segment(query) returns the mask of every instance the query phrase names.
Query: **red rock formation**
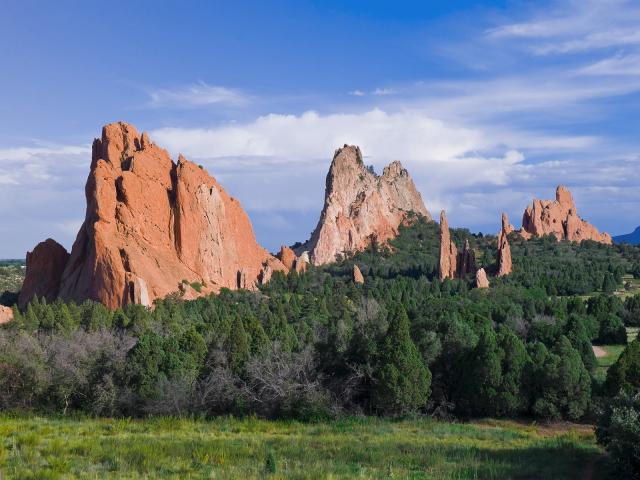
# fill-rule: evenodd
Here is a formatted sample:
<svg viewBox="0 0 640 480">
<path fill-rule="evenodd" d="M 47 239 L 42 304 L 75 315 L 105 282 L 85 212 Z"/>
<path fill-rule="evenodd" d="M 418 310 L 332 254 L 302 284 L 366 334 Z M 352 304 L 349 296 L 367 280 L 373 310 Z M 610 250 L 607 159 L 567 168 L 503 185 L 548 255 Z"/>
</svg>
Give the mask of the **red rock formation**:
<svg viewBox="0 0 640 480">
<path fill-rule="evenodd" d="M 399 226 L 411 212 L 431 218 L 408 172 L 396 161 L 385 167 L 382 175 L 378 176 L 365 167 L 359 147 L 345 145 L 336 151 L 326 180 L 325 203 L 319 222 L 310 239 L 298 249 L 298 253 L 306 250 L 310 252 L 310 261 L 315 265 L 323 264 L 335 261 L 339 255 L 364 249 L 373 242 L 383 244 L 397 235 Z"/>
<path fill-rule="evenodd" d="M 294 267 L 296 271 L 296 272 L 301 273 L 305 272 L 307 269 L 310 262 L 309 260 L 309 256 L 308 252 L 304 251 L 299 257 L 297 257 L 294 263 Z"/>
<path fill-rule="evenodd" d="M 480 268 L 480 269 L 476 271 L 475 280 L 476 278 L 476 288 L 482 289 L 485 288 L 489 288 L 489 282 L 485 271 L 484 268 Z"/>
<path fill-rule="evenodd" d="M 52 239 L 47 239 L 36 246 L 32 252 L 28 252 L 26 256 L 26 274 L 20 294 L 18 303 L 20 308 L 24 308 L 33 297 L 44 298 L 50 302 L 56 299 L 59 294 L 61 280 L 65 266 L 69 258 L 69 254 L 64 247 Z"/>
<path fill-rule="evenodd" d="M 198 290 L 188 289 L 189 296 L 196 296 L 223 288 L 253 288 L 266 263 L 277 269 L 285 269 L 283 265 L 257 244 L 249 219 L 237 200 L 229 196 L 216 180 L 203 169 L 180 156 L 177 163 L 173 163 L 167 152 L 150 141 L 146 133 L 140 135 L 133 126 L 120 122 L 104 126 L 101 139 L 94 140 L 91 168 L 86 187 L 87 207 L 85 220 L 79 232 L 60 282 L 59 294 L 63 299 L 81 301 L 92 298 L 113 309 L 130 303 L 150 304 L 154 300 L 179 290 L 182 280 L 202 286 Z"/>
<path fill-rule="evenodd" d="M 508 242 L 508 231 L 514 229 L 509 225 L 506 213 L 502 213 L 502 227 L 498 237 L 498 276 L 504 276 L 512 273 L 512 259 L 510 250 L 510 246 Z"/>
<path fill-rule="evenodd" d="M 280 252 L 277 255 L 278 258 L 286 268 L 288 270 L 293 270 L 297 258 L 295 252 L 290 248 L 286 246 L 281 246 Z"/>
<path fill-rule="evenodd" d="M 584 240 L 590 240 L 607 244 L 612 244 L 611 236 L 607 233 L 600 233 L 595 227 L 578 216 L 574 200 L 569 190 L 563 186 L 558 186 L 556 190 L 556 197 L 555 201 L 534 199 L 532 204 L 527 207 L 523 215 L 521 234 L 526 239 L 536 236 L 541 236 L 551 234 L 555 235 L 558 240 L 566 240 L 574 242 L 580 242 Z"/>
<path fill-rule="evenodd" d="M 13 310 L 12 308 L 0 305 L 0 325 L 6 323 L 10 322 L 13 318 Z"/>
<path fill-rule="evenodd" d="M 439 276 L 440 280 L 444 280 L 446 278 L 455 278 L 457 273 L 457 247 L 450 237 L 450 233 L 445 211 L 442 209 L 440 216 L 440 240 L 441 238 L 440 249 Z"/>
<path fill-rule="evenodd" d="M 465 239 L 465 243 L 462 251 L 460 255 L 458 273 L 459 278 L 466 278 L 467 275 L 472 274 L 476 271 L 475 252 L 470 246 L 468 239 Z"/>
<path fill-rule="evenodd" d="M 364 284 L 365 282 L 363 275 L 357 264 L 354 264 L 353 271 L 353 281 L 357 284 Z"/>
</svg>

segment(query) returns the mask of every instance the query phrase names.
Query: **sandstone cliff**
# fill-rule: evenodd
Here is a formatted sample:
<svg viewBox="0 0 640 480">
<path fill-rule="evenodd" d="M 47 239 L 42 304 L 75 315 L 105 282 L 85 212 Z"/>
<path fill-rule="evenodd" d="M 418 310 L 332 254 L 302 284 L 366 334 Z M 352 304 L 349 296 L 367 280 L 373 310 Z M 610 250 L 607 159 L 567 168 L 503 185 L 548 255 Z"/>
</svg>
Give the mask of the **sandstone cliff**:
<svg viewBox="0 0 640 480">
<path fill-rule="evenodd" d="M 399 226 L 411 212 L 427 218 L 431 218 L 409 174 L 399 162 L 394 162 L 384 168 L 382 175 L 378 176 L 364 165 L 362 155 L 358 147 L 346 145 L 336 151 L 326 180 L 325 201 L 318 225 L 307 242 L 297 249 L 298 254 L 304 251 L 310 252 L 310 262 L 315 265 L 333 262 L 339 255 L 364 249 L 373 242 L 383 244 L 397 235 Z"/>
<path fill-rule="evenodd" d="M 166 151 L 152 143 L 145 132 L 141 136 L 133 126 L 120 122 L 104 126 L 101 138 L 94 141 L 91 167 L 85 190 L 87 202 L 86 216 L 56 289 L 55 277 L 36 289 L 28 290 L 21 299 L 22 305 L 40 290 L 67 300 L 81 301 L 92 298 L 113 309 L 130 303 L 152 304 L 153 300 L 181 290 L 186 299 L 223 288 L 251 288 L 275 269 L 285 269 L 282 263 L 257 244 L 250 221 L 237 200 L 233 198 L 202 168 L 180 156 L 177 163 L 173 162 Z M 27 277 L 24 283 L 35 282 L 43 266 L 38 266 L 32 254 L 31 262 L 27 257 Z"/>
<path fill-rule="evenodd" d="M 589 240 L 612 245 L 612 237 L 607 233 L 600 233 L 595 227 L 578 216 L 574 200 L 569 190 L 563 186 L 558 186 L 556 190 L 556 200 L 542 200 L 534 199 L 532 204 L 527 207 L 523 215 L 521 234 L 524 238 L 554 234 L 558 240 L 566 240 L 574 242 L 580 242 L 584 240 Z"/>
</svg>

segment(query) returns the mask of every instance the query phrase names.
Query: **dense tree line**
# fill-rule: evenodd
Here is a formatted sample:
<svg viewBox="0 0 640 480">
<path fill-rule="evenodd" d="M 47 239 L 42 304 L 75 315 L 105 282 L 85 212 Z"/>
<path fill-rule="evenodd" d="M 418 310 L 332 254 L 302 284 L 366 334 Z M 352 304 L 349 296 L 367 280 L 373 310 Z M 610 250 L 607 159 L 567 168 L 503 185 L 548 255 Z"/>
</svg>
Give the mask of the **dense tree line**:
<svg viewBox="0 0 640 480">
<path fill-rule="evenodd" d="M 474 290 L 472 279 L 437 281 L 438 239 L 437 224 L 418 220 L 386 248 L 373 247 L 330 266 L 310 269 L 306 274 L 275 274 L 270 283 L 259 291 L 229 291 L 187 302 L 172 297 L 158 302 L 152 311 L 136 305 L 112 312 L 99 304 L 34 301 L 0 332 L 0 408 L 34 408 L 53 411 L 79 410 L 101 415 L 257 413 L 264 416 L 309 418 L 338 415 L 342 412 L 387 415 L 423 412 L 443 417 L 514 416 L 579 419 L 588 413 L 594 398 L 617 390 L 608 383 L 603 386 L 594 380 L 595 360 L 591 343 L 627 343 L 623 323 L 638 324 L 640 298 L 632 297 L 626 303 L 602 289 L 607 275 L 619 286 L 622 275 L 633 266 L 636 249 L 621 250 L 585 242 L 581 245 L 561 244 L 544 237 L 521 245 L 514 239 L 514 276 L 496 281 L 490 290 Z M 454 229 L 453 237 L 459 244 L 468 239 L 478 253 L 478 264 L 493 269 L 496 238 Z M 355 285 L 350 275 L 355 261 L 366 277 L 365 285 Z M 577 295 L 594 292 L 587 301 Z"/>
</svg>

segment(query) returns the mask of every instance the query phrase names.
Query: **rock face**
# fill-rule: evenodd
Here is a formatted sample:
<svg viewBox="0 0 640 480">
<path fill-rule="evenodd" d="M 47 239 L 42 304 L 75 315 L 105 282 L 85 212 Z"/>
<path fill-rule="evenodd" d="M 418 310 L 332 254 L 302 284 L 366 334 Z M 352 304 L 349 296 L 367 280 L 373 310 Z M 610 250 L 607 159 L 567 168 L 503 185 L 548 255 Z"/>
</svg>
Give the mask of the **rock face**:
<svg viewBox="0 0 640 480">
<path fill-rule="evenodd" d="M 310 262 L 309 257 L 308 251 L 304 251 L 300 256 L 296 258 L 294 266 L 296 272 L 301 273 L 305 272 L 307 269 Z"/>
<path fill-rule="evenodd" d="M 359 147 L 346 145 L 336 151 L 326 180 L 325 201 L 318 225 L 307 242 L 299 248 L 298 253 L 309 250 L 311 264 L 318 265 L 333 262 L 339 255 L 364 249 L 374 242 L 383 244 L 397 235 L 399 226 L 407 217 L 410 212 L 431 218 L 410 176 L 399 162 L 394 162 L 384 168 L 383 173 L 380 177 L 365 167 Z"/>
<path fill-rule="evenodd" d="M 26 258 L 26 276 L 20 294 L 18 303 L 20 308 L 24 308 L 33 297 L 44 298 L 49 302 L 55 300 L 58 296 L 60 290 L 61 280 L 65 267 L 69 258 L 69 254 L 64 247 L 52 239 L 47 239 L 36 246 L 32 251 L 27 253 Z"/>
<path fill-rule="evenodd" d="M 510 231 L 513 231 L 513 227 L 510 226 L 506 213 L 502 213 L 502 227 L 499 233 L 498 238 L 498 276 L 504 276 L 512 273 L 512 260 L 510 248 L 508 241 L 508 235 Z"/>
<path fill-rule="evenodd" d="M 278 253 L 277 257 L 288 270 L 294 269 L 295 264 L 297 257 L 294 251 L 290 248 L 286 246 L 281 246 L 280 252 Z"/>
<path fill-rule="evenodd" d="M 527 207 L 523 215 L 521 234 L 524 238 L 554 234 L 558 240 L 566 240 L 574 242 L 580 242 L 584 240 L 589 240 L 612 245 L 612 237 L 607 233 L 600 233 L 595 227 L 578 216 L 575 203 L 569 190 L 563 186 L 558 186 L 556 190 L 556 200 L 540 200 L 534 199 L 532 204 Z"/>
<path fill-rule="evenodd" d="M 475 251 L 470 247 L 468 239 L 466 239 L 464 245 L 463 250 L 460 255 L 460 260 L 458 263 L 458 274 L 459 278 L 466 278 L 467 275 L 472 274 L 476 271 Z"/>
<path fill-rule="evenodd" d="M 363 275 L 357 264 L 354 264 L 353 271 L 353 281 L 358 284 L 364 284 L 365 282 Z"/>
<path fill-rule="evenodd" d="M 485 288 L 489 288 L 489 282 L 485 271 L 484 268 L 480 268 L 476 273 L 475 277 L 476 281 L 476 288 L 482 289 Z"/>
<path fill-rule="evenodd" d="M 153 300 L 178 291 L 181 285 L 200 285 L 188 295 L 196 296 L 223 288 L 253 288 L 267 263 L 272 269 L 285 269 L 284 265 L 257 244 L 249 219 L 237 200 L 229 196 L 213 177 L 200 167 L 181 156 L 175 164 L 166 151 L 152 143 L 145 132 L 141 136 L 133 126 L 120 122 L 104 126 L 101 138 L 94 141 L 91 167 L 85 190 L 87 201 L 86 216 L 59 282 L 59 295 L 62 299 L 79 301 L 94 299 L 113 309 L 131 303 L 151 304 Z M 36 270 L 27 268 L 27 281 L 36 282 Z M 46 282 L 48 291 L 55 292 L 56 278 Z M 29 291 L 22 300 L 28 300 Z"/>
<path fill-rule="evenodd" d="M 0 325 L 6 323 L 10 322 L 13 318 L 13 310 L 12 308 L 0 305 Z"/>
<path fill-rule="evenodd" d="M 444 280 L 446 278 L 455 278 L 457 273 L 457 247 L 450 237 L 450 232 L 446 216 L 446 212 L 442 209 L 440 216 L 440 250 L 439 273 L 440 280 Z"/>
</svg>

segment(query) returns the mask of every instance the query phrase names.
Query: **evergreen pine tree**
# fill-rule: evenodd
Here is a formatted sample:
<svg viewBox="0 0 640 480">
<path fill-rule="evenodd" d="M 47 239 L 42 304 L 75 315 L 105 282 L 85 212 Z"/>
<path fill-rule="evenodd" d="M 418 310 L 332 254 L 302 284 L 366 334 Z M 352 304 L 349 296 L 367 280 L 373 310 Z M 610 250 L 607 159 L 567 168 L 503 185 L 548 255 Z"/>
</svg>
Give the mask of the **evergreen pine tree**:
<svg viewBox="0 0 640 480">
<path fill-rule="evenodd" d="M 409 321 L 403 306 L 397 306 L 390 314 L 388 333 L 382 339 L 379 359 L 378 382 L 374 396 L 374 405 L 379 411 L 389 414 L 402 415 L 424 407 L 428 399 L 431 380 L 431 372 L 423 363 L 419 353 L 409 334 Z"/>
<path fill-rule="evenodd" d="M 247 334 L 245 330 L 243 322 L 240 318 L 236 316 L 232 324 L 232 326 L 228 340 L 228 344 L 227 348 L 229 365 L 234 372 L 239 373 L 243 370 L 246 362 L 250 355 L 250 342 Z"/>
</svg>

